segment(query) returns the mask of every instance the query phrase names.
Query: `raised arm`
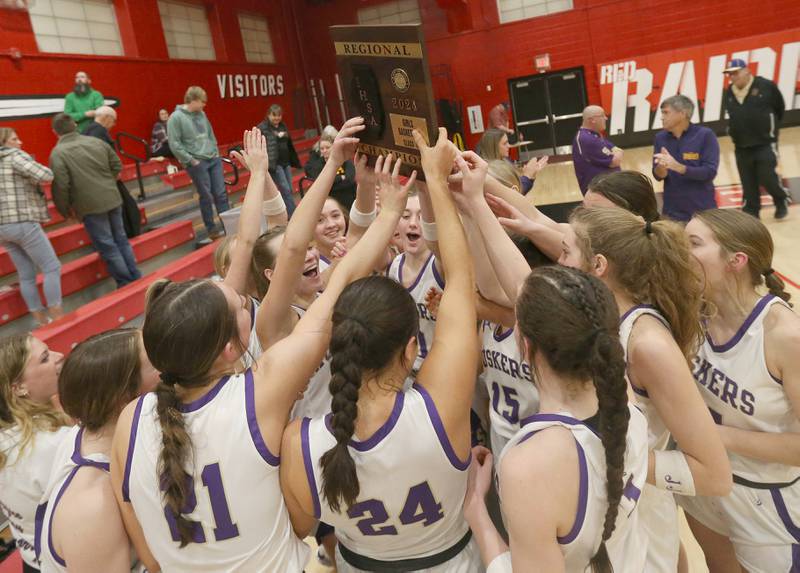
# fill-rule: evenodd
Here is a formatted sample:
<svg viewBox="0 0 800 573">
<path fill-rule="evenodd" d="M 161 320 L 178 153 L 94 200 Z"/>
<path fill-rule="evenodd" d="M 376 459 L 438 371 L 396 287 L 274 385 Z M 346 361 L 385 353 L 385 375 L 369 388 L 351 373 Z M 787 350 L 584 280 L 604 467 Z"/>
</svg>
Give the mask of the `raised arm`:
<svg viewBox="0 0 800 573">
<path fill-rule="evenodd" d="M 357 154 L 354 160 L 357 186 L 356 193 L 356 198 L 351 209 L 347 237 L 347 246 L 351 249 L 364 233 L 376 216 L 376 204 L 375 199 L 376 183 L 374 171 L 367 167 L 367 155 Z"/>
<path fill-rule="evenodd" d="M 329 160 L 298 206 L 286 230 L 278 255 L 268 291 L 256 317 L 256 328 L 262 347 L 266 350 L 289 334 L 295 325 L 296 315 L 291 307 L 298 284 L 301 279 L 308 247 L 313 237 L 314 229 L 332 185 L 337 169 L 345 159 L 352 140 L 364 127 L 363 118 L 352 118 L 345 123 L 334 141 Z"/>
<path fill-rule="evenodd" d="M 250 176 L 243 204 L 241 208 L 236 243 L 232 253 L 230 266 L 224 280 L 226 284 L 241 294 L 247 294 L 247 280 L 252 257 L 253 247 L 260 233 L 261 209 L 263 201 L 263 195 L 269 164 L 266 140 L 257 127 L 243 133 L 243 152 L 234 152 L 233 156 L 250 170 Z"/>
<path fill-rule="evenodd" d="M 464 186 L 465 205 L 479 230 L 486 250 L 499 282 L 512 306 L 516 299 L 519 288 L 530 273 L 530 267 L 523 256 L 503 229 L 500 223 L 491 210 L 486 200 L 492 197 L 485 197 L 482 191 Z M 476 161 L 480 159 L 472 152 L 463 153 L 472 161 Z"/>
<path fill-rule="evenodd" d="M 478 158 L 470 164 L 458 155 L 458 150 L 448 141 L 446 130 L 440 127 L 436 146 L 429 147 L 419 132 L 414 131 L 414 139 L 421 153 L 428 189 L 436 218 L 442 262 L 449 272 L 439 307 L 432 349 L 421 367 L 417 380 L 431 395 L 459 458 L 465 459 L 470 452 L 469 412 L 475 385 L 478 351 L 477 339 L 475 335 L 476 323 L 474 272 L 466 238 L 452 197 L 448 189 L 447 178 L 455 161 L 462 174 L 464 188 L 476 188 L 482 192 L 488 165 Z"/>
<path fill-rule="evenodd" d="M 255 401 L 257 417 L 270 451 L 277 452 L 287 416 L 293 404 L 320 363 L 329 345 L 333 307 L 343 289 L 351 282 L 369 274 L 388 243 L 405 207 L 408 191 L 416 177 L 415 172 L 405 186 L 388 186 L 381 190 L 382 211 L 360 242 L 343 258 L 332 275 L 326 289 L 309 308 L 290 334 L 267 350 L 258 361 Z M 351 154 L 358 140 L 344 135 L 345 143 Z"/>
</svg>

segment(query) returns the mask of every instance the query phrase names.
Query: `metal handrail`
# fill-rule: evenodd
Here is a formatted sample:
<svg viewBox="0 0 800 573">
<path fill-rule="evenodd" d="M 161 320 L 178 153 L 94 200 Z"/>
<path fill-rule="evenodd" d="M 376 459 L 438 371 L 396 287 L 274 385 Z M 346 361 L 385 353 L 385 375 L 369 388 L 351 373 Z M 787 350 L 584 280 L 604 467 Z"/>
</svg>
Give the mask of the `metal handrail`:
<svg viewBox="0 0 800 573">
<path fill-rule="evenodd" d="M 119 154 L 135 162 L 136 174 L 140 192 L 138 200 L 143 202 L 146 198 L 143 181 L 141 173 L 141 163 L 149 161 L 151 156 L 149 143 L 144 139 L 130 133 L 119 131 L 116 136 L 116 147 Z M 122 142 L 124 136 L 142 145 L 145 152 L 143 158 L 127 151 L 123 149 Z"/>
<path fill-rule="evenodd" d="M 229 181 L 228 179 L 224 179 L 225 185 L 231 186 L 235 186 L 239 181 L 239 169 L 235 161 L 227 157 L 221 157 L 221 161 L 231 165 L 233 169 L 233 180 Z"/>
</svg>

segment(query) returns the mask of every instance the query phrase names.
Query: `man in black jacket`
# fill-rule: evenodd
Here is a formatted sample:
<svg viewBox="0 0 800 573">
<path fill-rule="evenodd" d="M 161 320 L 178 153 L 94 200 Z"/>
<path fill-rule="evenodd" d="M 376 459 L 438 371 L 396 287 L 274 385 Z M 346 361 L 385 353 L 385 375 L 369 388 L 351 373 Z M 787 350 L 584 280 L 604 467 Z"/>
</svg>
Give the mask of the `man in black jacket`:
<svg viewBox="0 0 800 573">
<path fill-rule="evenodd" d="M 779 126 L 785 110 L 784 100 L 776 84 L 760 76 L 753 76 L 743 59 L 732 59 L 724 71 L 729 78 L 730 83 L 725 96 L 726 107 L 729 117 L 729 133 L 734 143 L 736 160 L 743 191 L 743 211 L 758 218 L 760 209 L 760 186 L 764 187 L 772 197 L 776 207 L 775 218 L 781 219 L 787 216 L 788 194 L 782 186 L 777 173 L 777 146 Z"/>
</svg>

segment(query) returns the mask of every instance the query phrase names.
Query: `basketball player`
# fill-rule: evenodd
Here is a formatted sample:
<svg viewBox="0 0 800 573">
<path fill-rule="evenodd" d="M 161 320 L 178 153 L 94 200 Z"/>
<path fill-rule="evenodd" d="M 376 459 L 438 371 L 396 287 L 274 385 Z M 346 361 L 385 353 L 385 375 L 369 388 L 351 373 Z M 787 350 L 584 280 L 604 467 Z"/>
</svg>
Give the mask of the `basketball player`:
<svg viewBox="0 0 800 573">
<path fill-rule="evenodd" d="M 23 573 L 36 573 L 40 566 L 34 550 L 35 517 L 38 504 L 44 492 L 52 468 L 54 455 L 72 423 L 68 417 L 53 406 L 52 401 L 58 391 L 58 375 L 62 367 L 63 355 L 49 349 L 44 342 L 28 334 L 10 336 L 0 339 L 0 508 L 7 517 L 23 562 Z"/>
<path fill-rule="evenodd" d="M 705 270 L 707 300 L 717 309 L 706 322 L 705 339 L 694 362 L 694 375 L 701 393 L 718 426 L 732 466 L 734 486 L 730 496 L 679 498 L 695 536 L 702 547 L 711 573 L 739 571 L 739 566 L 751 573 L 767 573 L 800 570 L 800 320 L 789 307 L 783 283 L 772 268 L 773 243 L 767 228 L 758 220 L 740 211 L 716 209 L 697 213 L 686 228 L 693 254 Z"/>
<path fill-rule="evenodd" d="M 514 571 L 537 572 L 563 571 L 577 573 L 589 570 L 641 573 L 645 566 L 646 544 L 638 527 L 639 513 L 637 503 L 647 475 L 648 455 L 645 418 L 637 408 L 628 404 L 624 357 L 617 334 L 618 312 L 612 293 L 597 279 L 574 269 L 553 266 L 534 269 L 521 287 L 516 303 L 517 325 L 526 356 L 535 370 L 540 402 L 540 412 L 522 421 L 522 427 L 502 452 L 498 469 L 500 498 L 509 533 L 510 552 L 492 524 L 483 499 L 490 482 L 491 455 L 485 454 L 476 485 L 468 490 L 464 512 L 480 545 L 483 559 L 493 573 Z"/>
<path fill-rule="evenodd" d="M 649 445 L 652 451 L 648 482 L 641 499 L 641 524 L 649 536 L 648 570 L 674 572 L 677 568 L 680 548 L 677 509 L 671 492 L 687 495 L 725 495 L 731 487 L 729 468 L 721 440 L 692 380 L 688 364 L 699 342 L 699 327 L 701 283 L 691 262 L 688 244 L 680 227 L 670 222 L 646 223 L 631 213 L 617 208 L 578 208 L 572 214 L 570 227 L 564 238 L 560 264 L 579 268 L 602 279 L 615 295 L 620 312 L 620 336 L 627 364 L 626 376 L 648 420 Z M 479 224 L 493 261 L 508 260 L 508 254 L 496 250 L 498 238 L 504 234 L 488 209 L 483 207 Z M 514 296 L 513 283 L 508 280 L 510 269 L 495 265 L 507 295 Z M 682 451 L 665 451 L 671 433 Z M 525 271 L 520 262 L 516 275 Z M 500 201 L 489 199 L 499 206 Z"/>
<path fill-rule="evenodd" d="M 158 380 L 158 374 L 149 362 L 141 341 L 141 333 L 136 329 L 116 329 L 93 336 L 78 345 L 66 359 L 59 377 L 59 396 L 61 404 L 67 414 L 79 421 L 79 425 L 71 429 L 53 459 L 53 470 L 43 497 L 44 502 L 37 511 L 37 548 L 43 572 L 90 571 L 104 571 L 115 573 L 141 570 L 136 558 L 132 558 L 130 543 L 117 507 L 109 474 L 109 460 L 114 431 L 120 413 L 126 404 L 137 396 L 154 388 Z M 158 566 L 144 553 L 143 562 L 150 571 L 158 571 Z"/>
<path fill-rule="evenodd" d="M 414 364 L 414 370 L 418 371 L 429 352 L 433 341 L 436 319 L 427 309 L 426 298 L 434 292 L 443 290 L 445 286 L 444 273 L 440 259 L 436 255 L 438 244 L 436 225 L 427 191 L 423 190 L 409 196 L 407 205 L 398 227 L 403 252 L 395 257 L 386 271 L 386 276 L 399 283 L 408 291 L 417 306 L 420 322 L 417 336 L 418 354 Z"/>
<path fill-rule="evenodd" d="M 404 389 L 417 353 L 416 336 L 420 319 L 413 299 L 402 285 L 383 277 L 371 277 L 352 284 L 341 294 L 334 309 L 331 355 L 333 413 L 327 417 L 292 422 L 284 436 L 284 462 L 280 477 L 295 530 L 302 535 L 319 519 L 334 525 L 338 540 L 337 567 L 340 572 L 423 570 L 429 572 L 479 572 L 481 562 L 462 512 L 470 450 L 470 407 L 474 388 L 477 351 L 473 274 L 463 230 L 445 182 L 458 152 L 447 141 L 446 131 L 440 127 L 437 144 L 431 149 L 418 132 L 414 131 L 439 228 L 443 261 L 452 270 L 439 307 L 435 342 L 412 387 Z M 472 169 L 459 157 L 465 185 L 482 188 L 486 170 Z M 380 189 L 402 189 L 396 175 L 389 185 L 382 179 Z M 383 197 L 381 213 L 388 207 Z"/>
<path fill-rule="evenodd" d="M 291 334 L 264 352 L 252 370 L 238 371 L 251 332 L 245 298 L 225 285 L 202 279 L 177 284 L 165 280 L 154 283 L 149 292 L 143 330 L 144 344 L 154 365 L 161 371 L 161 382 L 154 393 L 148 394 L 126 408 L 115 436 L 112 467 L 115 489 L 124 519 L 136 549 L 149 550 L 164 571 L 218 571 L 223 570 L 301 572 L 307 561 L 308 548 L 293 534 L 278 482 L 281 436 L 293 404 L 322 359 L 330 338 L 330 317 L 334 302 L 349 282 L 368 273 L 388 243 L 406 199 L 386 193 L 383 210 L 361 240 L 334 270 L 326 289 L 308 309 Z M 347 122 L 336 140 L 349 157 L 354 153 L 363 119 Z"/>
</svg>

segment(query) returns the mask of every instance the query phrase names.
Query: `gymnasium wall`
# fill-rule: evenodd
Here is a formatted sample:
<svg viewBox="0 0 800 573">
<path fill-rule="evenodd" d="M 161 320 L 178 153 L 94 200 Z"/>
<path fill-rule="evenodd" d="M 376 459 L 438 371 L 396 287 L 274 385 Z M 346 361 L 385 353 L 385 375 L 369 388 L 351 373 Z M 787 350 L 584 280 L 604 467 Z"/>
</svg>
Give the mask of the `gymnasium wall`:
<svg viewBox="0 0 800 573">
<path fill-rule="evenodd" d="M 280 103 L 286 111 L 285 119 L 290 127 L 306 127 L 307 115 L 294 124 L 293 109 L 305 110 L 307 105 L 294 103 L 303 99 L 303 85 L 292 12 L 293 0 L 230 0 L 207 2 L 209 22 L 217 57 L 216 61 L 169 60 L 156 0 L 114 0 L 125 57 L 39 53 L 28 13 L 0 9 L 0 107 L 11 100 L 28 96 L 62 96 L 72 89 L 74 74 L 82 69 L 91 75 L 93 84 L 105 97 L 119 99 L 117 130 L 130 132 L 148 140 L 159 108 L 164 107 L 172 111 L 176 104 L 183 103 L 183 95 L 188 85 L 200 85 L 208 92 L 209 101 L 206 110 L 220 143 L 240 140 L 242 130 L 262 120 L 270 103 Z M 277 64 L 247 64 L 237 16 L 239 10 L 266 15 Z M 57 139 L 49 127 L 50 117 L 19 119 L 0 119 L 0 125 L 10 125 L 18 131 L 26 150 L 45 160 Z M 12 57 L 12 50 L 19 50 L 19 58 Z"/>
<path fill-rule="evenodd" d="M 727 41 L 777 31 L 800 29 L 800 3 L 796 0 L 762 0 L 755 2 L 720 0 L 697 0 L 689 3 L 670 0 L 573 0 L 574 10 L 500 25 L 496 0 L 419 0 L 431 68 L 436 72 L 449 71 L 450 78 L 436 74 L 433 81 L 436 97 L 461 99 L 464 106 L 481 105 L 485 120 L 489 109 L 501 101 L 509 101 L 507 79 L 535 74 L 534 56 L 549 52 L 553 70 L 584 66 L 589 101 L 600 103 L 599 64 L 692 46 Z M 326 85 L 334 86 L 335 63 L 326 29 L 329 24 L 354 24 L 358 7 L 375 4 L 381 1 L 331 0 L 298 13 L 299 25 L 306 40 L 304 51 L 309 78 L 322 78 Z M 467 145 L 474 145 L 480 135 L 470 135 L 465 125 Z M 332 113 L 339 107 L 333 101 L 329 105 Z"/>
</svg>

